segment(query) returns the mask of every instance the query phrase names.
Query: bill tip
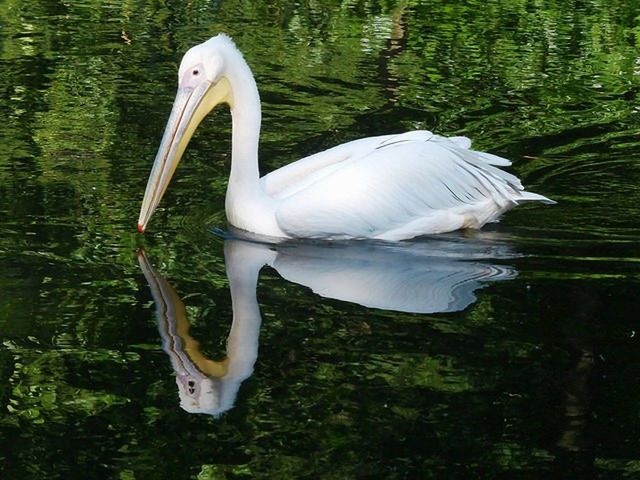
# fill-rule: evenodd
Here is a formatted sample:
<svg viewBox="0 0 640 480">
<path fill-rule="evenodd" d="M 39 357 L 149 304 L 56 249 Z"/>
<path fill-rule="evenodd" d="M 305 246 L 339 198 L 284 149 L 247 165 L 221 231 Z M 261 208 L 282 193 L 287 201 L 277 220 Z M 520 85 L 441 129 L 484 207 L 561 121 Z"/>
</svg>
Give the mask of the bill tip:
<svg viewBox="0 0 640 480">
<path fill-rule="evenodd" d="M 137 231 L 140 233 L 144 233 L 145 229 L 145 228 L 142 224 L 138 223 L 137 226 Z"/>
</svg>

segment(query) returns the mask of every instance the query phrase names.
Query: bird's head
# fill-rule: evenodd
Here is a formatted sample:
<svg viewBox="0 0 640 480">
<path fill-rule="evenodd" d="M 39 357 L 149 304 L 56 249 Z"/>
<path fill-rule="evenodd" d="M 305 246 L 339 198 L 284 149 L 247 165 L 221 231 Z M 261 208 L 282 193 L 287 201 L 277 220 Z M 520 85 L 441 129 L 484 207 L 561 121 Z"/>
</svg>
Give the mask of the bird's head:
<svg viewBox="0 0 640 480">
<path fill-rule="evenodd" d="M 147 185 L 138 222 L 138 231 L 142 233 L 163 196 L 187 145 L 201 121 L 217 104 L 226 103 L 233 106 L 233 95 L 230 81 L 227 74 L 229 62 L 238 57 L 239 52 L 229 37 L 221 34 L 188 50 L 181 61 L 178 77 L 178 88 L 170 116 L 168 120 L 160 146 L 157 153 Z"/>
</svg>

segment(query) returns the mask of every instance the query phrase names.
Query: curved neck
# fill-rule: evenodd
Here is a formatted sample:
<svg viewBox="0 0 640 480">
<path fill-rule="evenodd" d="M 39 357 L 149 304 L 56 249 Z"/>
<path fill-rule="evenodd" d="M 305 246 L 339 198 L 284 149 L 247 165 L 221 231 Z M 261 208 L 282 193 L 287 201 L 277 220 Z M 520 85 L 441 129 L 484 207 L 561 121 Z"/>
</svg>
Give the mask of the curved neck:
<svg viewBox="0 0 640 480">
<path fill-rule="evenodd" d="M 225 206 L 227 218 L 230 224 L 242 230 L 277 237 L 286 236 L 278 226 L 274 212 L 276 201 L 267 194 L 260 179 L 258 163 L 258 147 L 261 119 L 260 100 L 256 84 L 251 71 L 239 52 L 230 61 L 226 75 L 232 88 L 230 102 L 233 123 L 232 130 L 232 151 L 231 170 L 226 195 Z"/>
<path fill-rule="evenodd" d="M 233 314 L 233 320 L 227 342 L 228 371 L 225 378 L 235 378 L 241 381 L 251 375 L 258 353 L 259 332 L 261 323 L 261 315 L 257 298 L 257 285 L 259 272 L 273 253 L 267 249 L 266 253 L 252 244 L 235 240 L 226 240 L 224 247 L 224 251 L 227 275 L 229 282 Z"/>
<path fill-rule="evenodd" d="M 231 171 L 229 179 L 229 189 L 255 192 L 259 182 L 258 149 L 261 121 L 260 99 L 256 83 L 250 70 L 242 56 L 238 53 L 227 73 L 232 89 L 231 113 L 232 117 L 232 152 Z"/>
</svg>

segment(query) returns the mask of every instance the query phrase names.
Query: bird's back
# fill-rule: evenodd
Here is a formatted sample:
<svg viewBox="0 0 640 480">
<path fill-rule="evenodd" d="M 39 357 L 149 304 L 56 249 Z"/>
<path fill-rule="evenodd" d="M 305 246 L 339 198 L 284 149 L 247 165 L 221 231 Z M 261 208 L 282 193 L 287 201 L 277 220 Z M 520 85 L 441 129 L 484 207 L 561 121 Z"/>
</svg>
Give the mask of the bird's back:
<svg viewBox="0 0 640 480">
<path fill-rule="evenodd" d="M 275 216 L 281 229 L 291 237 L 346 238 L 377 238 L 395 240 L 465 228 L 479 228 L 519 202 L 526 200 L 551 201 L 544 197 L 526 192 L 516 177 L 494 166 L 511 164 L 507 159 L 470 150 L 470 141 L 464 137 L 443 138 L 426 131 L 415 131 L 403 134 L 368 138 L 347 143 L 296 162 L 262 178 L 267 192 L 279 201 Z"/>
</svg>

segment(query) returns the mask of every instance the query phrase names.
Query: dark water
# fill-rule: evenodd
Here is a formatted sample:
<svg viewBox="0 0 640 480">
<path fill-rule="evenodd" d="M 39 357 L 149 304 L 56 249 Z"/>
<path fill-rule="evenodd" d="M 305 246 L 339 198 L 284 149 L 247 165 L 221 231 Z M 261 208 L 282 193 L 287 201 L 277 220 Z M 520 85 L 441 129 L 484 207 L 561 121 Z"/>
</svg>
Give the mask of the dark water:
<svg viewBox="0 0 640 480">
<path fill-rule="evenodd" d="M 639 276 L 640 254 L 640 106 L 640 7 L 629 1 L 534 1 L 156 2 L 72 2 L 4 0 L 0 8 L 0 476 L 7 479 L 415 478 L 638 478 L 640 474 Z M 230 150 L 230 116 L 222 108 L 200 127 L 147 234 L 137 235 L 135 223 L 150 166 L 174 96 L 177 64 L 184 50 L 220 31 L 230 34 L 244 53 L 261 87 L 264 114 L 260 161 L 265 172 L 325 147 L 364 136 L 424 127 L 441 134 L 470 136 L 478 148 L 514 159 L 512 169 L 529 189 L 556 199 L 558 206 L 522 206 L 479 233 L 444 235 L 402 245 L 291 245 L 273 249 L 219 237 L 213 229 L 224 229 L 224 197 Z M 179 391 L 187 411 L 190 399 L 202 399 L 201 409 L 218 415 L 188 413 L 180 405 Z"/>
</svg>

